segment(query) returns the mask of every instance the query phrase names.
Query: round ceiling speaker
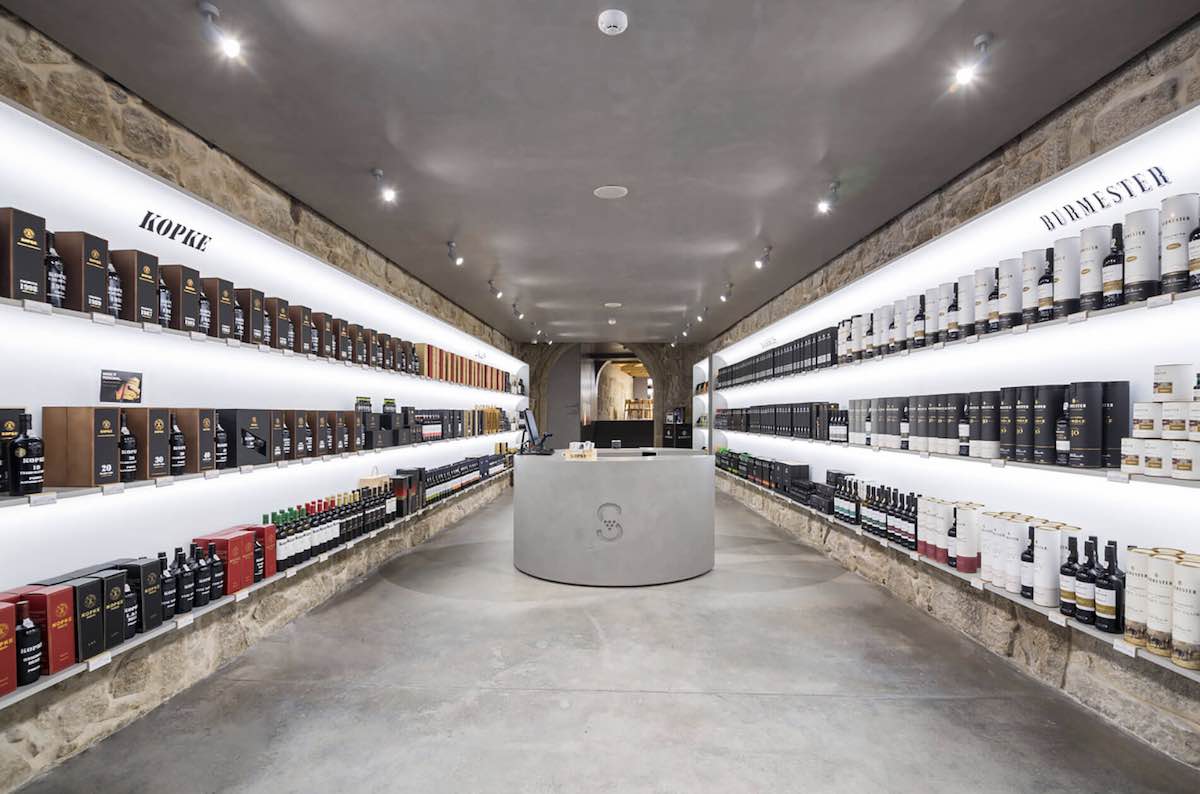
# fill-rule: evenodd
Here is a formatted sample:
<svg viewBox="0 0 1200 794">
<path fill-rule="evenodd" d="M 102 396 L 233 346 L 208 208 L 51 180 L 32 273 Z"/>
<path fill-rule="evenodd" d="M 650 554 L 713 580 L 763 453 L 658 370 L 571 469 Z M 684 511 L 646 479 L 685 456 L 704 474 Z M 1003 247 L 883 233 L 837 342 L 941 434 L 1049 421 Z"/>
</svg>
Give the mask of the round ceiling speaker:
<svg viewBox="0 0 1200 794">
<path fill-rule="evenodd" d="M 602 12 L 598 18 L 598 27 L 605 35 L 614 36 L 619 35 L 627 29 L 628 25 L 628 18 L 625 12 L 617 9 L 610 9 Z"/>
</svg>

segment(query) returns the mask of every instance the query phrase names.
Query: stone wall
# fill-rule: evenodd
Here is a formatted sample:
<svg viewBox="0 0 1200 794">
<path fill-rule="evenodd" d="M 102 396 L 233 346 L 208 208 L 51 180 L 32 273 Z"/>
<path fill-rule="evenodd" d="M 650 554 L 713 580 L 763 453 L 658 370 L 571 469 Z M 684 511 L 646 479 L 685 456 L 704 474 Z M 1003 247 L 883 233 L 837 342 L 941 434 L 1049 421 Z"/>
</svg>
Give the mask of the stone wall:
<svg viewBox="0 0 1200 794">
<path fill-rule="evenodd" d="M 946 623 L 1044 683 L 1057 689 L 1158 749 L 1187 764 L 1200 768 L 1200 685 L 1172 671 L 1121 654 L 1093 637 L 1052 624 L 1039 614 L 989 592 L 977 590 L 964 581 L 875 542 L 725 472 L 717 472 L 717 487 L 788 533 L 792 538 L 825 554 L 849 570 L 888 589 L 895 596 Z"/>
<path fill-rule="evenodd" d="M 816 271 L 736 323 L 707 345 L 706 352 L 717 351 L 759 330 L 1016 195 L 1144 129 L 1187 105 L 1200 101 L 1200 16 L 1162 39 L 929 196 L 867 235 Z M 786 261 L 773 260 L 773 266 L 788 266 Z"/>
<path fill-rule="evenodd" d="M 287 194 L 227 154 L 214 147 L 7 12 L 0 9 L 0 94 L 212 203 L 227 212 L 287 242 L 508 353 L 513 347 L 507 338 L 301 202 Z"/>
<path fill-rule="evenodd" d="M 424 515 L 308 568 L 256 591 L 247 598 L 198 617 L 190 627 L 171 631 L 115 658 L 110 664 L 94 672 L 85 672 L 30 697 L 0 713 L 0 792 L 12 791 L 70 757 L 88 748 L 219 669 L 262 639 L 362 579 L 389 560 L 430 539 L 499 496 L 508 485 L 507 475 L 499 476 L 471 491 L 437 505 Z"/>
</svg>

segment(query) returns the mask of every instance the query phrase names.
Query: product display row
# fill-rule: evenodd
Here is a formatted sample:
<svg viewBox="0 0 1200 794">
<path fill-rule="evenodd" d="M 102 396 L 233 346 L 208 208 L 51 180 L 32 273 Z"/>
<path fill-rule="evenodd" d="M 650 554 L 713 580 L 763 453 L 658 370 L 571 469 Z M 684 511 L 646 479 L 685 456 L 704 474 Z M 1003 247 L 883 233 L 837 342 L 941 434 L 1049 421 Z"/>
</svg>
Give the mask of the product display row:
<svg viewBox="0 0 1200 794">
<path fill-rule="evenodd" d="M 437 440 L 462 438 L 509 431 L 512 425 L 503 409 L 483 405 L 470 410 L 397 407 L 394 400 L 385 399 L 382 412 L 374 412 L 370 398 L 358 398 L 354 411 L 331 411 L 116 407 L 47 407 L 43 409 L 43 439 L 32 435 L 31 416 L 22 409 L 0 409 L 0 486 L 12 497 L 40 493 L 44 487 L 92 487 L 355 451 L 388 448 Z"/>
<path fill-rule="evenodd" d="M 808 466 L 722 450 L 717 453 L 717 468 L 755 483 L 888 542 L 1044 608 L 1056 609 L 1064 616 L 1105 633 L 1123 636 L 1124 641 L 1190 670 L 1200 669 L 1200 556 L 1172 548 L 1129 546 L 1124 550 L 1128 575 L 1119 567 L 1117 542 L 1110 540 L 1102 546 L 1097 535 L 1084 536 L 1081 528 L 1017 512 L 999 512 L 977 502 L 944 499 L 902 490 L 836 470 L 827 470 L 824 484 L 810 482 Z"/>
<path fill-rule="evenodd" d="M 107 241 L 88 232 L 47 232 L 44 218 L 15 208 L 0 209 L 0 297 L 46 303 L 53 307 L 109 315 L 115 318 L 226 339 L 421 376 L 483 389 L 524 395 L 524 383 L 502 370 L 423 342 L 414 342 L 330 315 L 248 287 L 237 287 L 225 279 L 201 276 L 197 270 L 181 264 L 160 264 L 157 256 L 136 249 L 109 251 Z"/>
<path fill-rule="evenodd" d="M 114 559 L 0 591 L 0 696 L 95 657 L 196 608 L 241 591 L 404 518 L 475 483 L 505 471 L 512 464 L 508 449 L 498 449 L 495 453 L 434 468 L 401 469 L 390 475 L 364 477 L 354 490 L 317 499 L 264 514 L 260 523 L 241 524 L 195 537 L 188 549 L 176 547 L 172 555 L 162 550 L 154 557 Z"/>
<path fill-rule="evenodd" d="M 1200 194 L 1188 193 L 1163 199 L 1160 209 L 1147 209 L 1127 214 L 1123 223 L 1081 229 L 1080 235 L 1053 240 L 1053 245 L 1023 252 L 1019 258 L 1002 259 L 995 267 L 982 267 L 957 279 L 840 321 L 836 324 L 723 368 L 715 380 L 721 389 L 779 376 L 895 354 L 932 345 L 1065 317 L 1077 312 L 1104 309 L 1142 301 L 1164 293 L 1179 293 L 1200 288 Z"/>
</svg>

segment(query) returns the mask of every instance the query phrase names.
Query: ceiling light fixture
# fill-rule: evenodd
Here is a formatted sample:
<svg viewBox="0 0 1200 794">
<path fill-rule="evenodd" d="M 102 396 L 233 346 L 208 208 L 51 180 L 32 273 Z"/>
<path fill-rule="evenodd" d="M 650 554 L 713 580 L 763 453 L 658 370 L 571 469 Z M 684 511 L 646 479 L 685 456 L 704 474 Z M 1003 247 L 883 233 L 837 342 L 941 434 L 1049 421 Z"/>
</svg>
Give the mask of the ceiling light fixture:
<svg viewBox="0 0 1200 794">
<path fill-rule="evenodd" d="M 523 320 L 525 316 L 525 313 L 519 310 L 515 301 L 512 306 L 514 316 L 519 320 Z"/>
<path fill-rule="evenodd" d="M 604 303 L 604 307 L 608 309 L 619 309 L 623 307 L 623 305 L 621 302 L 617 302 L 608 302 Z"/>
<path fill-rule="evenodd" d="M 395 189 L 390 186 L 383 184 L 384 172 L 379 168 L 373 168 L 372 174 L 380 188 L 380 195 L 382 200 L 386 203 L 393 203 L 397 197 L 397 193 Z"/>
<path fill-rule="evenodd" d="M 826 196 L 819 200 L 816 207 L 818 213 L 823 215 L 828 214 L 834 209 L 837 203 L 838 196 L 839 182 L 835 181 L 830 183 Z"/>
<path fill-rule="evenodd" d="M 541 336 L 543 332 L 541 328 L 536 331 L 536 335 Z"/>
<path fill-rule="evenodd" d="M 455 241 L 452 240 L 447 243 L 448 249 L 448 258 L 457 266 L 462 266 L 465 260 L 457 251 L 456 245 Z"/>
<path fill-rule="evenodd" d="M 495 298 L 499 300 L 503 297 L 503 291 L 495 287 L 495 286 L 492 280 L 489 280 L 488 283 L 489 288 L 493 293 Z"/>
<path fill-rule="evenodd" d="M 216 44 L 220 52 L 228 59 L 237 59 L 241 54 L 242 49 L 240 41 L 235 37 L 225 32 L 217 23 L 220 16 L 219 10 L 212 2 L 201 2 L 197 4 L 197 8 L 203 20 L 205 37 L 210 41 Z"/>
<path fill-rule="evenodd" d="M 612 326 L 616 325 L 617 321 L 616 318 L 609 317 L 607 321 L 608 325 Z"/>
<path fill-rule="evenodd" d="M 628 16 L 624 11 L 617 9 L 609 9 L 600 13 L 598 17 L 598 26 L 601 32 L 609 36 L 617 36 L 624 32 L 628 26 Z"/>
<path fill-rule="evenodd" d="M 753 262 L 756 269 L 763 269 L 764 266 L 769 263 L 772 250 L 772 247 L 768 246 L 764 248 L 760 257 Z"/>
<path fill-rule="evenodd" d="M 727 283 L 724 290 L 720 293 L 719 298 L 721 302 L 727 302 L 732 295 L 733 287 L 733 283 Z"/>
<path fill-rule="evenodd" d="M 594 189 L 593 194 L 595 197 L 603 199 L 620 199 L 626 197 L 630 191 L 627 187 L 619 185 L 605 185 Z"/>
<path fill-rule="evenodd" d="M 975 37 L 973 45 L 978 55 L 977 59 L 973 62 L 961 65 L 956 71 L 954 77 L 954 87 L 964 87 L 972 83 L 978 75 L 979 68 L 985 63 L 988 57 L 988 50 L 993 36 L 989 33 L 982 33 Z"/>
<path fill-rule="evenodd" d="M 670 342 L 670 346 L 671 348 L 675 348 L 676 346 L 676 341 L 672 340 L 674 341 Z"/>
<path fill-rule="evenodd" d="M 548 339 L 547 341 L 547 345 L 553 345 L 553 339 Z"/>
</svg>

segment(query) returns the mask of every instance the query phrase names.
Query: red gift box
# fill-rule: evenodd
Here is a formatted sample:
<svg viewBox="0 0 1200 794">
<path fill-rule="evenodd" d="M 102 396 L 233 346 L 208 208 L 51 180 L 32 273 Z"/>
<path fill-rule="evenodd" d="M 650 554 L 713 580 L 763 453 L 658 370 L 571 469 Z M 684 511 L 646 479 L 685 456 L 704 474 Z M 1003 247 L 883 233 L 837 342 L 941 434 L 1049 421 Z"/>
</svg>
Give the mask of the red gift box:
<svg viewBox="0 0 1200 794">
<path fill-rule="evenodd" d="M 30 605 L 30 617 L 40 629 L 43 636 L 42 674 L 52 674 L 62 671 L 76 662 L 74 615 L 74 588 L 67 585 L 52 585 L 39 587 L 19 588 L 17 592 Z"/>
<path fill-rule="evenodd" d="M 4 695 L 16 690 L 16 645 L 15 641 L 16 625 L 16 608 L 12 603 L 0 602 L 0 695 Z"/>
</svg>

